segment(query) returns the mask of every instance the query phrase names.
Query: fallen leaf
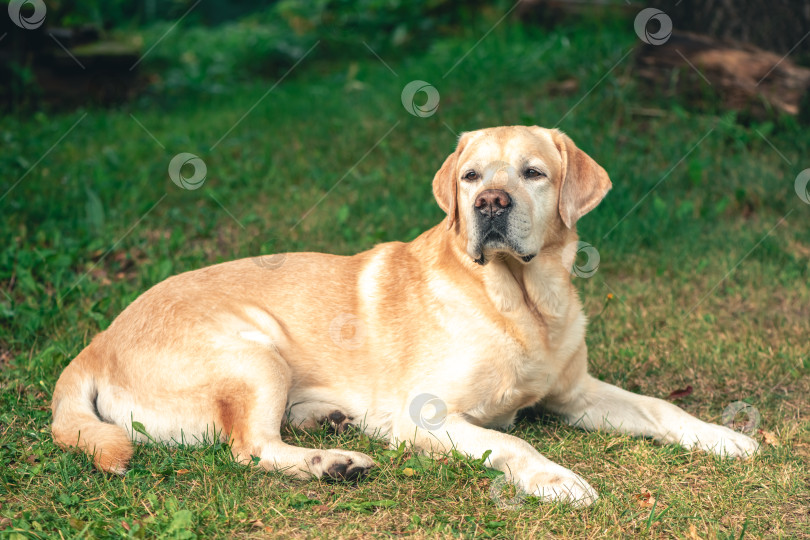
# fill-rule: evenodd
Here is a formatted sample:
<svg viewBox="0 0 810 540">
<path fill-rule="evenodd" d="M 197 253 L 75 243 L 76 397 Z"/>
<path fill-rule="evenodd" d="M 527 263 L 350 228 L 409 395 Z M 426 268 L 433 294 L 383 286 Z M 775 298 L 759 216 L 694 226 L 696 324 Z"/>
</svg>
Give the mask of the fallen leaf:
<svg viewBox="0 0 810 540">
<path fill-rule="evenodd" d="M 127 531 L 130 531 L 131 529 L 130 525 L 124 520 L 122 520 L 121 523 L 122 527 Z"/>
<path fill-rule="evenodd" d="M 181 475 L 189 473 L 191 471 L 188 469 L 180 469 L 176 471 L 177 476 L 178 475 Z"/>
<path fill-rule="evenodd" d="M 633 495 L 640 507 L 645 508 L 650 508 L 654 506 L 656 502 L 656 498 L 647 490 L 645 490 L 641 493 Z"/>
<path fill-rule="evenodd" d="M 759 429 L 758 432 L 762 437 L 764 444 L 776 447 L 780 446 L 779 440 L 774 433 L 766 431 Z"/>
<path fill-rule="evenodd" d="M 689 384 L 686 388 L 674 390 L 666 397 L 669 400 L 679 399 L 688 396 L 693 393 L 693 387 Z"/>
<path fill-rule="evenodd" d="M 414 474 L 414 469 L 409 467 L 405 468 L 402 471 L 405 476 L 412 477 Z"/>
</svg>

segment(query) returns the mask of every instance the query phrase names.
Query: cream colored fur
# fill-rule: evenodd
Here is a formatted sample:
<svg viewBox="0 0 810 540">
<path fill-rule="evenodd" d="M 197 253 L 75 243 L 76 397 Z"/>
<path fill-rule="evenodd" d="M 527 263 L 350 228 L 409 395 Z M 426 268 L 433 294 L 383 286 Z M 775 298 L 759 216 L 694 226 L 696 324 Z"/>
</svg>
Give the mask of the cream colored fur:
<svg viewBox="0 0 810 540">
<path fill-rule="evenodd" d="M 727 428 L 702 422 L 664 401 L 627 392 L 592 378 L 587 372 L 586 320 L 562 256 L 563 247 L 576 241 L 575 221 L 598 204 L 611 186 L 606 172 L 559 131 L 515 125 L 466 133 L 433 180 L 434 194 L 448 217 L 410 243 L 386 243 L 352 257 L 292 252 L 271 268 L 246 258 L 174 276 L 148 290 L 125 310 L 77 356 L 60 377 L 53 396 L 53 437 L 58 444 L 83 448 L 101 469 L 123 474 L 132 454 L 131 440 L 145 439 L 131 425 L 139 421 L 155 440 L 192 442 L 215 434 L 230 441 L 235 458 L 246 463 L 255 455 L 260 466 L 300 476 L 354 477 L 365 473 L 374 462 L 361 453 L 293 447 L 281 441 L 280 426 L 286 421 L 309 427 L 327 419 L 341 429 L 350 423 L 396 443 L 403 440 L 426 452 L 456 450 L 477 457 L 491 450 L 488 462 L 527 492 L 550 500 L 563 499 L 583 504 L 592 503 L 598 496 L 582 477 L 546 459 L 527 442 L 498 430 L 509 425 L 519 409 L 539 404 L 586 429 L 608 429 L 733 456 L 748 456 L 758 449 L 755 441 Z M 477 215 L 476 200 L 488 189 L 500 189 L 511 197 L 507 241 L 480 241 L 488 222 Z M 431 411 L 413 408 L 428 396 Z M 482 173 L 474 182 L 464 178 L 471 169 Z"/>
</svg>

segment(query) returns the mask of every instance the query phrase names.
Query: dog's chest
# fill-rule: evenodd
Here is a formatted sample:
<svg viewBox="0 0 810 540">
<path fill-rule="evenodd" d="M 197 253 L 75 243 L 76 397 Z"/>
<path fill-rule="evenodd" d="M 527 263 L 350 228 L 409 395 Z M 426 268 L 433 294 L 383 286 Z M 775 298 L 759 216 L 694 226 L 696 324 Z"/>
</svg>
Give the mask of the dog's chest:
<svg viewBox="0 0 810 540">
<path fill-rule="evenodd" d="M 559 377 L 562 367 L 561 362 L 545 347 L 540 343 L 531 343 L 529 347 L 524 343 L 506 341 L 496 353 L 486 355 L 476 362 L 476 368 L 471 375 L 471 384 L 476 390 L 472 395 L 474 399 L 474 405 L 468 413 L 477 418 L 484 424 L 498 423 L 500 418 L 513 415 L 516 411 L 536 403 L 551 391 Z"/>
<path fill-rule="evenodd" d="M 499 418 L 512 415 L 518 409 L 532 405 L 552 390 L 561 372 L 568 366 L 570 343 L 582 338 L 576 335 L 576 328 L 567 329 L 563 326 L 554 332 L 555 339 L 550 343 L 548 328 L 543 327 L 534 314 L 526 310 L 498 320 L 483 312 L 469 309 L 464 318 L 449 316 L 443 319 L 443 327 L 446 333 L 445 362 L 448 373 L 458 391 L 457 399 L 464 404 L 461 408 L 484 424 L 499 423 Z"/>
</svg>

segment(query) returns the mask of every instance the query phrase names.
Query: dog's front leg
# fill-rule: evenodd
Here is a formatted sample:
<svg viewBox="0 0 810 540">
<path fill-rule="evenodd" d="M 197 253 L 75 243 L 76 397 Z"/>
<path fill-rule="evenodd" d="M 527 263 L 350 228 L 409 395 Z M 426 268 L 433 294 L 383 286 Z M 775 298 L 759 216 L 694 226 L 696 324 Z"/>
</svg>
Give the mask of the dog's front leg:
<svg viewBox="0 0 810 540">
<path fill-rule="evenodd" d="M 758 448 L 758 443 L 750 437 L 725 427 L 701 421 L 676 406 L 661 399 L 635 394 L 598 380 L 585 374 L 580 380 L 564 393 L 550 396 L 543 401 L 542 406 L 563 416 L 568 423 L 589 430 L 617 431 L 637 436 L 649 436 L 660 442 L 679 444 L 687 448 L 696 448 L 722 455 L 744 457 L 754 454 Z"/>
<path fill-rule="evenodd" d="M 500 432 L 476 426 L 457 414 L 450 414 L 438 425 L 429 429 L 417 426 L 409 421 L 404 421 L 395 432 L 394 442 L 408 441 L 420 451 L 445 453 L 453 449 L 470 456 L 480 458 L 486 451 L 490 451 L 486 464 L 505 473 L 506 479 L 528 494 L 550 501 L 565 501 L 584 506 L 593 503 L 598 497 L 596 491 L 583 479 L 573 472 L 549 460 L 522 439 Z"/>
</svg>

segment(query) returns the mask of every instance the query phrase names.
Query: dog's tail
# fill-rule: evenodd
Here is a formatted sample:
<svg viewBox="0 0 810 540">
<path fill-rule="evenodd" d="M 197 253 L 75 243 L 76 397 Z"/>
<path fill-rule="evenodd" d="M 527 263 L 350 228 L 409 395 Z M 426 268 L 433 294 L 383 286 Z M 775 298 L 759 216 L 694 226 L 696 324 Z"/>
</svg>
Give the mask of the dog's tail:
<svg viewBox="0 0 810 540">
<path fill-rule="evenodd" d="M 127 432 L 123 427 L 103 421 L 99 418 L 95 403 L 98 393 L 96 381 L 88 364 L 97 364 L 95 356 L 97 353 L 91 342 L 65 369 L 58 380 L 53 394 L 52 407 L 53 418 L 52 429 L 53 440 L 58 445 L 64 447 L 77 447 L 91 456 L 95 465 L 100 469 L 118 474 L 124 474 L 133 452 L 132 442 Z"/>
</svg>

